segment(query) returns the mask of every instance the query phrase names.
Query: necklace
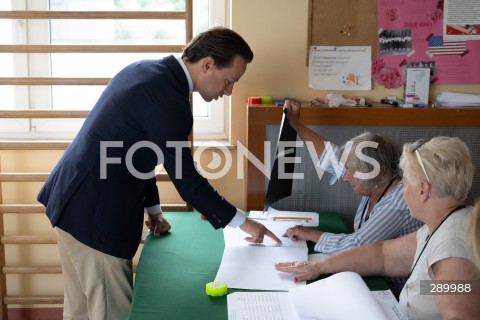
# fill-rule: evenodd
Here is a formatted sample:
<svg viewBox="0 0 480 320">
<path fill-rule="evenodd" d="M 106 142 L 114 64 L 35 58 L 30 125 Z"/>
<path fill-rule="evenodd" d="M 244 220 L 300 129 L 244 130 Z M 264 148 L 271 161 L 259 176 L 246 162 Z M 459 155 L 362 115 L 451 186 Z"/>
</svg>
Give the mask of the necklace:
<svg viewBox="0 0 480 320">
<path fill-rule="evenodd" d="M 458 206 L 451 211 L 447 214 L 436 228 L 429 234 L 425 240 L 425 243 L 413 266 L 407 278 L 409 278 L 413 272 L 421 256 L 426 248 L 429 241 L 437 230 L 438 230 L 445 220 L 451 215 L 455 212 L 462 209 L 466 207 L 465 205 L 460 205 L 462 206 Z"/>
<path fill-rule="evenodd" d="M 367 209 L 370 202 L 370 200 L 369 198 L 366 202 L 364 207 L 363 210 L 359 224 L 358 230 L 359 229 L 360 229 Z M 394 177 L 385 188 L 377 201 L 377 203 L 379 202 L 393 183 L 397 177 Z M 369 217 L 365 217 L 365 222 L 367 221 Z"/>
</svg>

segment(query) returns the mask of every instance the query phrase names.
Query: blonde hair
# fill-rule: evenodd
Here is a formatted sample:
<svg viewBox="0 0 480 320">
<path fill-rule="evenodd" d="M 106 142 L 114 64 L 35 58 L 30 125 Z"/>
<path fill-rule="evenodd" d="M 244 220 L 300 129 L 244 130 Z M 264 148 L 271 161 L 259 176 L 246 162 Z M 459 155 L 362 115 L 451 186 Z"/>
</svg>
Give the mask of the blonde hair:
<svg viewBox="0 0 480 320">
<path fill-rule="evenodd" d="M 449 196 L 464 201 L 467 197 L 473 182 L 473 177 L 475 172 L 475 168 L 472 161 L 470 151 L 466 144 L 456 137 L 441 137 L 435 137 L 424 143 L 420 141 L 404 144 L 402 155 L 400 159 L 400 167 L 403 171 L 404 176 L 414 184 L 418 184 L 422 180 L 429 180 L 433 192 L 441 197 L 445 197 Z M 428 176 L 427 178 L 415 154 L 415 149 L 418 150 Z"/>
<path fill-rule="evenodd" d="M 474 262 L 475 262 L 478 268 L 480 268 L 480 199 L 473 208 L 471 212 L 471 219 L 468 231 L 469 238 L 473 253 Z"/>
</svg>

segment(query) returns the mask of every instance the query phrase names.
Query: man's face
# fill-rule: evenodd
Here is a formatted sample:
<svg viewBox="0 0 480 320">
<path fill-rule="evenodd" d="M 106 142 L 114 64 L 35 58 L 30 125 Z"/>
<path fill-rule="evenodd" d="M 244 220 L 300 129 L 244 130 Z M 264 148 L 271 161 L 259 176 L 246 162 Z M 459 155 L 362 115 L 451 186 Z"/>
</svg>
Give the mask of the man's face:
<svg viewBox="0 0 480 320">
<path fill-rule="evenodd" d="M 225 68 L 218 68 L 214 63 L 213 59 L 207 58 L 204 63 L 202 80 L 197 85 L 197 90 L 204 100 L 208 102 L 219 99 L 225 95 L 230 96 L 232 93 L 234 84 L 240 79 L 246 70 L 247 64 L 240 55 L 235 56 L 231 65 Z"/>
</svg>

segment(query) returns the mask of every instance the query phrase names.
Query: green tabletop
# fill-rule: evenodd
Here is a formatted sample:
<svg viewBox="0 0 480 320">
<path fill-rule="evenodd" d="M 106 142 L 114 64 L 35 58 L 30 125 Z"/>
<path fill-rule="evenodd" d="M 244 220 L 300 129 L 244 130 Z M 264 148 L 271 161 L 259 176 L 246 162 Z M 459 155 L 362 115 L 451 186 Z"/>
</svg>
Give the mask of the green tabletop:
<svg viewBox="0 0 480 320">
<path fill-rule="evenodd" d="M 228 318 L 226 296 L 220 297 L 210 297 L 205 294 L 205 285 L 214 280 L 221 261 L 224 247 L 223 236 L 223 229 L 215 230 L 207 221 L 200 218 L 200 214 L 195 212 L 166 212 L 165 215 L 172 227 L 171 232 L 164 236 L 157 238 L 147 236 L 139 261 L 134 286 L 130 319 L 141 320 L 158 319 L 173 320 L 196 319 L 220 320 Z M 319 229 L 337 233 L 347 232 L 347 228 L 336 213 L 320 213 L 320 224 Z M 371 290 L 382 290 L 389 289 L 382 277 L 366 277 L 365 281 Z M 236 291 L 245 291 L 228 288 L 228 293 Z"/>
</svg>

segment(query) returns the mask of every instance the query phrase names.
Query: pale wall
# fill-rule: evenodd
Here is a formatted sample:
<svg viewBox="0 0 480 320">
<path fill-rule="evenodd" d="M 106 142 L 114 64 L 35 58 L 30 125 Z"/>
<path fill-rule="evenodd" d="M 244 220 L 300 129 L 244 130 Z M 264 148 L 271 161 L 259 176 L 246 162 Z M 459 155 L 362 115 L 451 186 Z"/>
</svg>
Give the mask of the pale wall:
<svg viewBox="0 0 480 320">
<path fill-rule="evenodd" d="M 238 140 L 246 145 L 246 99 L 250 96 L 258 96 L 267 95 L 275 98 L 292 97 L 302 101 L 309 101 L 318 97 L 324 98 L 330 92 L 308 89 L 308 69 L 306 65 L 307 47 L 307 34 L 308 0 L 232 0 L 232 28 L 243 36 L 250 45 L 255 55 L 245 74 L 235 87 L 232 99 L 231 133 L 233 142 Z M 372 101 L 378 101 L 387 95 L 396 95 L 400 97 L 403 95 L 403 88 L 391 90 L 373 84 L 373 90 L 368 92 L 362 91 L 349 92 L 345 91 L 339 92 L 348 97 L 362 95 Z M 441 92 L 448 91 L 471 93 L 480 93 L 480 85 L 449 86 L 443 85 L 435 85 L 430 89 L 430 102 Z M 222 189 L 227 197 L 233 199 L 234 203 L 240 203 L 242 207 L 246 207 L 246 192 L 242 193 L 242 198 L 238 200 L 238 192 L 230 193 L 230 190 Z M 226 181 L 222 186 L 235 186 L 234 190 L 246 189 L 246 181 Z"/>
</svg>

